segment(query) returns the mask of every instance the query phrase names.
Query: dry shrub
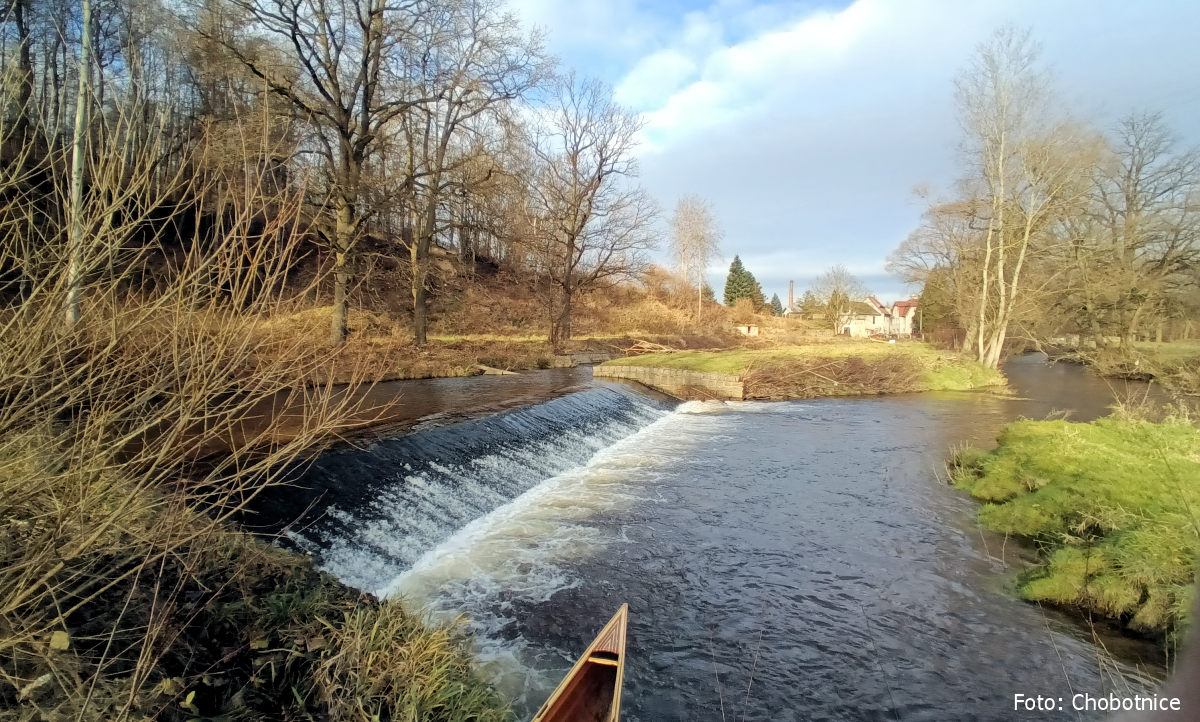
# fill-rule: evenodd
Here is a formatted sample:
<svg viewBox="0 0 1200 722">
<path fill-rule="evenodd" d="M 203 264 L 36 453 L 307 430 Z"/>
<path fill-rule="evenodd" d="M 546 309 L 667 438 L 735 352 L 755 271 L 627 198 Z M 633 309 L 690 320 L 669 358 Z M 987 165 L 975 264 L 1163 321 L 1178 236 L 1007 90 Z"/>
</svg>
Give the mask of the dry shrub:
<svg viewBox="0 0 1200 722">
<path fill-rule="evenodd" d="M 686 310 L 692 310 L 695 306 L 695 287 L 689 280 L 684 278 L 677 272 L 661 266 L 653 265 L 646 270 L 640 280 L 641 286 L 648 296 L 675 308 Z"/>
<path fill-rule="evenodd" d="M 751 324 L 757 323 L 759 317 L 756 311 L 754 302 L 749 298 L 741 298 L 736 301 L 733 308 L 732 314 L 734 321 L 740 325 Z"/>
<path fill-rule="evenodd" d="M 154 211 L 174 207 L 202 217 L 220 179 L 177 176 L 163 180 L 149 151 L 126 148 L 97 155 L 82 219 L 88 242 L 73 255 L 51 209 L 62 200 L 8 171 L 0 176 L 0 227 L 22 231 L 0 234 L 0 269 L 18 269 L 20 290 L 0 317 L 0 596 L 0 707 L 22 718 L 67 719 L 190 718 L 227 713 L 250 719 L 319 714 L 320 702 L 294 698 L 305 686 L 264 663 L 250 633 L 301 613 L 282 609 L 281 588 L 308 581 L 292 595 L 323 594 L 340 616 L 353 601 L 330 581 L 233 531 L 231 522 L 262 489 L 281 482 L 282 469 L 336 435 L 348 417 L 365 413 L 351 393 L 336 393 L 327 385 L 303 390 L 304 402 L 285 420 L 264 412 L 280 394 L 294 393 L 293 382 L 331 362 L 326 329 L 263 336 L 263 321 L 291 313 L 283 291 L 300 232 L 301 193 L 259 196 L 228 204 L 211 243 L 187 242 L 153 289 L 142 289 L 148 249 L 181 242 L 167 235 L 171 224 L 151 223 Z M 77 271 L 81 318 L 72 326 L 63 322 L 72 264 Z M 199 457 L 237 441 L 232 450 L 201 462 Z M 39 168 L 69 167 L 59 159 L 47 159 Z"/>
<path fill-rule="evenodd" d="M 743 376 L 747 398 L 774 400 L 821 397 L 835 395 L 855 395 L 904 392 L 917 390 L 923 369 L 917 360 L 901 356 L 882 356 L 875 358 L 845 357 L 841 358 L 800 358 L 789 361 L 752 366 Z"/>
<path fill-rule="evenodd" d="M 255 331 L 261 335 L 264 343 L 285 343 L 296 338 L 308 339 L 310 343 L 328 343 L 329 330 L 332 320 L 332 305 L 300 310 L 290 313 L 284 312 L 265 319 L 256 324 Z M 359 309 L 349 309 L 347 313 L 347 324 L 349 335 L 357 337 L 391 335 L 398 329 L 397 325 L 382 315 Z"/>
</svg>

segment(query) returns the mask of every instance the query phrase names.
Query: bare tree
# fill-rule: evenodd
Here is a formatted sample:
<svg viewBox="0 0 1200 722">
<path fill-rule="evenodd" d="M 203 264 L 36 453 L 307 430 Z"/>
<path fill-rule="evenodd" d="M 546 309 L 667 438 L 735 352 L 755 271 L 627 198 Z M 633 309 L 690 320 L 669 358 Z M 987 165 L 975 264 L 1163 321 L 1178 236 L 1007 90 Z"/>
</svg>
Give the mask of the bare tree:
<svg viewBox="0 0 1200 722">
<path fill-rule="evenodd" d="M 370 210 L 361 206 L 364 167 L 378 150 L 380 135 L 387 124 L 418 107 L 437 101 L 443 89 L 438 88 L 425 95 L 411 94 L 405 80 L 407 52 L 424 13 L 437 11 L 419 0 L 391 3 L 386 0 L 231 0 L 252 21 L 255 30 L 279 41 L 279 48 L 287 54 L 288 68 L 273 64 L 274 55 L 259 53 L 253 36 L 238 42 L 220 42 L 275 94 L 287 100 L 307 121 L 316 125 L 317 146 L 328 180 L 329 204 L 336 215 L 332 241 L 334 288 L 331 340 L 334 345 L 344 344 L 347 330 L 347 295 L 350 277 L 348 262 Z"/>
<path fill-rule="evenodd" d="M 978 203 L 971 201 L 933 202 L 922 216 L 922 224 L 906 238 L 887 260 L 887 270 L 905 281 L 922 286 L 922 308 L 927 306 L 927 295 L 948 298 L 953 325 L 964 332 L 962 339 L 963 350 L 974 345 L 977 304 L 976 291 L 979 287 L 982 273 L 982 233 L 977 225 L 974 209 Z"/>
<path fill-rule="evenodd" d="M 79 322 L 84 250 L 83 199 L 82 191 L 89 112 L 91 93 L 89 88 L 91 43 L 91 0 L 82 0 L 82 37 L 80 53 L 80 65 L 71 167 L 70 197 L 68 210 L 69 224 L 69 259 L 67 271 L 66 322 L 69 327 Z"/>
<path fill-rule="evenodd" d="M 672 231 L 672 248 L 680 271 L 686 278 L 696 278 L 697 306 L 696 322 L 701 321 L 705 269 L 712 258 L 718 254 L 722 232 L 715 220 L 710 204 L 699 196 L 685 195 L 678 201 L 670 222 Z"/>
<path fill-rule="evenodd" d="M 854 302 L 863 299 L 870 294 L 864 285 L 842 265 L 834 265 L 814 281 L 812 291 L 824 307 L 834 330 L 841 328 L 844 320 L 851 310 Z"/>
<path fill-rule="evenodd" d="M 1027 32 L 1008 27 L 998 31 L 990 41 L 980 46 L 975 62 L 957 79 L 956 96 L 965 133 L 965 147 L 970 173 L 965 183 L 975 224 L 982 230 L 979 286 L 975 293 L 974 349 L 977 360 L 991 367 L 997 367 L 1018 302 L 1024 302 L 1027 263 L 1037 251 L 1036 243 L 1054 241 L 1053 221 L 1083 198 L 1082 180 L 1089 171 L 1099 149 L 1093 138 L 1073 125 L 1048 122 L 1048 79 L 1038 66 L 1038 49 Z"/>
<path fill-rule="evenodd" d="M 1173 138 L 1159 114 L 1137 113 L 1125 117 L 1118 126 L 1115 146 L 1107 162 L 1098 166 L 1095 182 L 1095 243 L 1079 255 L 1081 274 L 1095 282 L 1088 284 L 1091 313 L 1127 346 L 1146 321 L 1157 322 L 1159 329 L 1171 306 L 1171 299 L 1196 282 L 1195 275 L 1200 259 L 1200 150 L 1175 151 Z"/>
<path fill-rule="evenodd" d="M 636 135 L 641 125 L 639 118 L 613 103 L 610 88 L 595 80 L 579 80 L 572 73 L 559 81 L 555 97 L 536 133 L 531 194 L 532 239 L 546 284 L 545 299 L 550 319 L 550 342 L 560 349 L 572 334 L 572 305 L 577 294 L 606 281 L 630 275 L 644 267 L 642 252 L 654 246 L 650 226 L 658 211 L 644 190 L 629 184 L 637 169 L 633 153 Z"/>
<path fill-rule="evenodd" d="M 449 219 L 439 213 L 455 193 L 464 198 L 470 188 L 489 179 L 494 166 L 479 162 L 478 144 L 463 144 L 463 135 L 477 140 L 509 102 L 517 99 L 543 80 L 549 70 L 538 36 L 523 38 L 518 33 L 519 22 L 493 0 L 463 0 L 440 14 L 430 14 L 419 27 L 423 41 L 422 62 L 413 79 L 417 94 L 436 99 L 401 119 L 408 167 L 402 187 L 409 213 L 409 245 L 414 341 L 424 345 L 427 337 L 427 300 L 430 251 L 437 233 L 450 226 Z"/>
</svg>

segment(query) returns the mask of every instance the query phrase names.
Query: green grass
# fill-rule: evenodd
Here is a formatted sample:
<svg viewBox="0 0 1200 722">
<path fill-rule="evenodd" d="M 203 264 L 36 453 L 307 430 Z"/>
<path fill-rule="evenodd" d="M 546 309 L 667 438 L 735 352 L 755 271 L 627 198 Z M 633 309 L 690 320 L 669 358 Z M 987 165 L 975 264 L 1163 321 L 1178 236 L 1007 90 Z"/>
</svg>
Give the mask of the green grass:
<svg viewBox="0 0 1200 722">
<path fill-rule="evenodd" d="M 1200 340 L 1180 340 L 1167 342 L 1137 342 L 1133 344 L 1134 349 L 1159 363 L 1168 364 L 1173 364 L 1200 359 Z"/>
<path fill-rule="evenodd" d="M 917 390 L 965 390 L 1004 385 L 1004 375 L 953 352 L 937 349 L 925 343 L 909 342 L 890 344 L 871 341 L 840 340 L 833 342 L 783 346 L 771 348 L 702 352 L 690 351 L 645 355 L 609 361 L 606 365 L 644 366 L 720 373 L 741 376 L 751 369 L 819 359 L 837 360 L 851 358 L 860 358 L 869 363 L 876 360 L 900 358 L 920 365 Z"/>
<path fill-rule="evenodd" d="M 1026 538 L 1042 546 L 1044 561 L 1021 579 L 1020 590 L 1024 598 L 1078 608 L 1117 620 L 1136 630 L 1171 637 L 1185 621 L 1194 594 L 1195 570 L 1200 550 L 1200 428 L 1175 419 L 1157 423 L 1109 417 L 1085 424 L 1060 421 L 1018 421 L 1005 427 L 996 450 L 987 454 L 971 448 L 956 453 L 949 463 L 953 482 L 985 503 L 979 514 L 981 524 L 995 531 Z"/>
</svg>

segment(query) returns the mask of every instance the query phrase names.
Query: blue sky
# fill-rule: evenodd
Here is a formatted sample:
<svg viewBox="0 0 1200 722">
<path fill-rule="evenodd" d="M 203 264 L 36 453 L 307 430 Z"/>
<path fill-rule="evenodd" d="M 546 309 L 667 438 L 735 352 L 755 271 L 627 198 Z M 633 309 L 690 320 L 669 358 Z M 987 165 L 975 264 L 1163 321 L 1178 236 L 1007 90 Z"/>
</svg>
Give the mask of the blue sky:
<svg viewBox="0 0 1200 722">
<path fill-rule="evenodd" d="M 611 83 L 620 103 L 643 114 L 646 124 L 639 152 L 641 181 L 669 213 L 679 196 L 694 192 L 711 200 L 725 233 L 722 259 L 713 265 L 709 278 L 719 293 L 729 261 L 738 253 L 766 290 L 786 299 L 787 281 L 795 279 L 799 291 L 830 264 L 845 264 L 885 301 L 905 297 L 910 291 L 883 270 L 886 257 L 917 224 L 924 205 L 913 193 L 918 185 L 945 192 L 955 180 L 959 133 L 952 102 L 952 79 L 970 60 L 976 45 L 1005 23 L 1030 27 L 1056 80 L 1062 112 L 1106 130 L 1133 109 L 1162 111 L 1184 147 L 1200 144 L 1200 2 L 1077 0 L 860 0 L 851 3 L 666 0 L 511 0 L 510 7 L 528 24 L 546 29 L 549 49 L 567 65 Z"/>
</svg>

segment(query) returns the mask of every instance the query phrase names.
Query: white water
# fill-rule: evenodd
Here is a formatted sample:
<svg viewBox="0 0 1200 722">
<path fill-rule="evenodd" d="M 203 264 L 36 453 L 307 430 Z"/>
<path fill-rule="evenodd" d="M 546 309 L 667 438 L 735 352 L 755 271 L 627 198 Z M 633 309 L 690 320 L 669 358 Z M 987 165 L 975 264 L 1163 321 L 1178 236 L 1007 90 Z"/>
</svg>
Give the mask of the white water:
<svg viewBox="0 0 1200 722">
<path fill-rule="evenodd" d="M 510 602 L 495 603 L 497 599 L 519 600 L 522 605 L 546 602 L 556 593 L 584 583 L 569 569 L 625 540 L 611 528 L 591 523 L 599 515 L 615 514 L 654 495 L 655 480 L 673 461 L 695 450 L 695 436 L 688 428 L 704 421 L 695 419 L 700 406 L 687 403 L 626 438 L 597 452 L 587 463 L 554 476 L 470 524 L 425 554 L 410 568 L 378 589 L 381 596 L 399 596 L 439 621 L 448 622 L 470 609 L 469 628 L 475 635 L 478 657 L 503 693 L 521 700 L 530 692 L 540 694 L 554 681 L 531 671 L 531 651 L 523 637 L 504 631 L 519 620 L 519 611 Z"/>
</svg>

